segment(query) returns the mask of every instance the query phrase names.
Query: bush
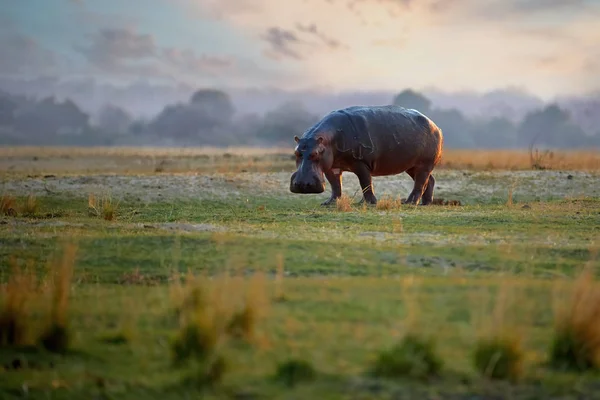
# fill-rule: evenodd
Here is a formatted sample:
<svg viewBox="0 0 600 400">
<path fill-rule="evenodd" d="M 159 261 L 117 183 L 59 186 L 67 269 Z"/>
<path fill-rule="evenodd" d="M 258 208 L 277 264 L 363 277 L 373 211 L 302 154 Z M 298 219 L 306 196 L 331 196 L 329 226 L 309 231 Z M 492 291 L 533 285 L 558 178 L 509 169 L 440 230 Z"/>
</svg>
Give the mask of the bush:
<svg viewBox="0 0 600 400">
<path fill-rule="evenodd" d="M 434 340 L 424 340 L 413 334 L 404 337 L 402 341 L 387 351 L 380 353 L 373 367 L 371 372 L 374 376 L 387 378 L 406 377 L 421 379 L 433 376 L 438 375 L 441 370 L 443 363 L 436 353 Z"/>
<path fill-rule="evenodd" d="M 508 336 L 497 336 L 489 338 L 482 338 L 477 342 L 474 354 L 474 363 L 478 372 L 484 376 L 493 379 L 517 381 L 521 376 L 522 372 L 522 362 L 524 354 L 518 339 Z"/>
<path fill-rule="evenodd" d="M 550 365 L 556 369 L 576 371 L 584 371 L 600 368 L 600 291 L 591 273 L 587 271 L 580 276 L 575 284 L 573 295 L 567 305 L 556 317 L 554 337 L 551 344 L 549 357 Z"/>
<path fill-rule="evenodd" d="M 312 364 L 305 360 L 294 359 L 278 364 L 274 379 L 290 387 L 293 387 L 300 383 L 309 382 L 314 380 L 317 374 Z"/>
</svg>

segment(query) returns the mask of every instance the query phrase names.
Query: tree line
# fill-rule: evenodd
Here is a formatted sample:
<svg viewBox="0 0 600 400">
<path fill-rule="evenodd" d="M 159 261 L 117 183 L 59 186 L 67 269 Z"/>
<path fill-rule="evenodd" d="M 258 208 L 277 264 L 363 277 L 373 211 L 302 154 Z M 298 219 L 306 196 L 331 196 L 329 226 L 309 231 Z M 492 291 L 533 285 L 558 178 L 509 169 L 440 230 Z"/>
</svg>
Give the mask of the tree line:
<svg viewBox="0 0 600 400">
<path fill-rule="evenodd" d="M 60 101 L 53 97 L 35 99 L 0 91 L 0 145 L 45 145 L 112 146 L 125 145 L 182 146 L 227 146 L 232 145 L 291 146 L 294 135 L 300 135 L 323 116 L 308 112 L 301 102 L 286 102 L 263 115 L 253 114 L 238 115 L 229 94 L 213 89 L 199 89 L 187 101 L 166 105 L 161 112 L 149 119 L 135 118 L 119 107 L 107 105 L 97 115 L 91 116 L 69 99 Z M 566 111 L 554 103 L 530 112 L 516 123 L 505 117 L 467 118 L 457 109 L 435 108 L 427 97 L 408 88 L 390 100 L 390 104 L 417 109 L 432 119 L 443 130 L 446 148 L 502 148 L 506 149 L 525 148 L 532 145 L 543 148 L 577 148 L 600 147 L 600 130 L 594 135 L 587 135 Z"/>
</svg>

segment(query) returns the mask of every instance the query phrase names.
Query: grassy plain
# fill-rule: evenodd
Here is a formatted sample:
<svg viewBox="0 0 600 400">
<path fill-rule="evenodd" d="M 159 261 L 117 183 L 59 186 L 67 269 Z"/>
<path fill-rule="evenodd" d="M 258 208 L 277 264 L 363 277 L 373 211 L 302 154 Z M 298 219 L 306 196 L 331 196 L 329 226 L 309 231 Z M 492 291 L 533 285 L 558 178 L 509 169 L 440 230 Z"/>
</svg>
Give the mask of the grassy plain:
<svg viewBox="0 0 600 400">
<path fill-rule="evenodd" d="M 48 267 L 61 257 L 64 243 L 76 243 L 76 252 L 67 308 L 70 342 L 67 352 L 53 353 L 31 345 L 0 347 L 0 398 L 143 398 L 191 398 L 202 393 L 207 398 L 242 399 L 359 399 L 600 398 L 600 377 L 594 372 L 579 373 L 554 370 L 547 365 L 557 310 L 568 303 L 575 279 L 586 266 L 595 272 L 600 263 L 600 169 L 598 153 L 555 153 L 542 170 L 531 170 L 527 153 L 489 152 L 470 158 L 462 152 L 447 152 L 447 165 L 436 171 L 437 197 L 460 200 L 461 206 L 414 207 L 403 205 L 387 209 L 357 205 L 359 186 L 353 174 L 344 175 L 344 192 L 353 198 L 349 212 L 318 206 L 329 195 L 294 196 L 286 190 L 293 165 L 289 152 L 239 149 L 161 150 L 110 149 L 2 149 L 0 191 L 10 215 L 0 215 L 0 278 L 3 284 L 3 307 L 7 302 L 11 265 L 33 266 L 44 284 L 30 291 L 30 335 L 43 332 L 49 295 Z M 219 315 L 225 315 L 248 290 L 258 312 L 250 342 L 232 340 L 221 349 L 227 368 L 221 383 L 204 391 L 187 378 L 198 374 L 196 365 L 173 366 L 173 343 L 181 332 L 179 273 L 204 276 L 205 285 L 216 292 Z M 366 374 L 380 353 L 394 346 L 407 332 L 433 338 L 443 367 L 438 377 L 383 379 Z M 475 345 L 481 335 L 509 331 L 521 339 L 524 352 L 522 377 L 515 383 L 482 378 L 472 361 Z M 317 370 L 314 379 L 291 387 L 275 378 L 277 365 L 291 359 L 306 360 Z M 380 199 L 406 197 L 412 186 L 409 176 L 375 178 L 375 191 Z M 239 278 L 223 279 L 226 272 Z"/>
</svg>

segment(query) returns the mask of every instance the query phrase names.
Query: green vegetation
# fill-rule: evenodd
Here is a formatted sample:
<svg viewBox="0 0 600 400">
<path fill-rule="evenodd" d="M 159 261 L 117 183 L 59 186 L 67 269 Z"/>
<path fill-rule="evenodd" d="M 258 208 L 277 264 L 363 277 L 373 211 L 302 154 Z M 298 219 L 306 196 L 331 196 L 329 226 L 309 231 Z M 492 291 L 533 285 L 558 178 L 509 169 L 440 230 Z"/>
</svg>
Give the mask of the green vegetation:
<svg viewBox="0 0 600 400">
<path fill-rule="evenodd" d="M 473 398 L 594 398 L 600 379 L 597 375 L 600 335 L 598 327 L 597 238 L 600 233 L 600 200 L 595 197 L 571 197 L 557 192 L 524 203 L 521 194 L 482 201 L 463 192 L 463 206 L 412 207 L 392 201 L 379 207 L 358 206 L 355 199 L 325 209 L 318 204 L 328 195 L 310 197 L 241 193 L 214 197 L 140 200 L 134 195 L 98 203 L 84 186 L 76 196 L 57 192 L 35 195 L 36 206 L 29 214 L 5 212 L 26 203 L 30 192 L 6 193 L 0 224 L 0 339 L 0 398 L 75 398 L 181 398 L 203 394 L 206 398 Z"/>
<path fill-rule="evenodd" d="M 372 369 L 372 374 L 376 376 L 387 378 L 394 378 L 407 376 L 411 378 L 422 379 L 438 375 L 442 368 L 443 362 L 437 355 L 433 339 L 425 340 L 416 335 L 412 334 L 404 337 L 401 342 L 397 344 L 390 349 L 381 353 Z"/>
</svg>

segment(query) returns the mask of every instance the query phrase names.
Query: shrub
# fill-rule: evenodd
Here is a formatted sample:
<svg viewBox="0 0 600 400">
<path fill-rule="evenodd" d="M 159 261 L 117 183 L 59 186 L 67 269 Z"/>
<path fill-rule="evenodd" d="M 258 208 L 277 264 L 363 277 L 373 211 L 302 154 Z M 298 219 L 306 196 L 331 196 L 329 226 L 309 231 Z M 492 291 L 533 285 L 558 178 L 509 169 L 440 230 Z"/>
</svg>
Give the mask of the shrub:
<svg viewBox="0 0 600 400">
<path fill-rule="evenodd" d="M 313 381 L 316 377 L 317 373 L 312 364 L 307 361 L 298 359 L 294 359 L 278 364 L 274 379 L 290 387 L 293 387 L 300 383 Z"/>
<path fill-rule="evenodd" d="M 600 290 L 594 280 L 592 273 L 585 270 L 576 281 L 571 298 L 563 309 L 556 314 L 554 336 L 550 348 L 549 360 L 552 367 L 563 370 L 582 371 L 600 368 Z"/>
<path fill-rule="evenodd" d="M 65 248 L 61 262 L 54 270 L 53 293 L 51 308 L 50 320 L 47 328 L 40 338 L 41 344 L 49 351 L 60 353 L 66 351 L 70 339 L 67 314 L 69 299 L 69 295 L 77 249 L 75 245 L 69 244 Z"/>
<path fill-rule="evenodd" d="M 436 353 L 434 340 L 425 340 L 420 338 L 414 334 L 409 334 L 404 337 L 401 342 L 397 344 L 387 351 L 380 353 L 372 368 L 372 375 L 385 378 L 408 377 L 421 379 L 437 375 L 441 370 L 443 363 Z"/>
<path fill-rule="evenodd" d="M 506 335 L 500 335 L 492 337 L 479 339 L 476 344 L 473 360 L 476 368 L 479 373 L 488 378 L 493 379 L 517 381 L 521 376 L 522 372 L 522 362 L 524 353 L 520 345 L 518 338 Z"/>
</svg>

